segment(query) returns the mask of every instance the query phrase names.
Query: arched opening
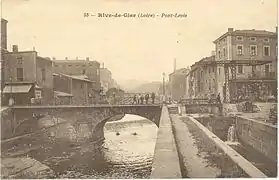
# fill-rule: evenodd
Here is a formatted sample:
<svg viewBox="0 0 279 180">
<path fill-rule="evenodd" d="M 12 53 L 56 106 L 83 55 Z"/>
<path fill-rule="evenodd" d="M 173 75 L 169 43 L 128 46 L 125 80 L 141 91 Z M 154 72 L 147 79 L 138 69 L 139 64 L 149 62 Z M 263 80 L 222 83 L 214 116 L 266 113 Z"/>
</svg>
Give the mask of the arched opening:
<svg viewBox="0 0 279 180">
<path fill-rule="evenodd" d="M 149 178 L 151 172 L 151 168 L 153 159 L 155 146 L 157 137 L 158 128 L 154 121 L 141 116 L 136 115 L 132 114 L 122 114 L 117 117 L 113 117 L 102 121 L 96 125 L 93 135 L 99 134 L 99 139 L 103 133 L 104 140 L 102 149 L 104 158 L 111 167 L 107 169 L 106 173 L 110 174 L 111 173 L 118 178 Z"/>
</svg>

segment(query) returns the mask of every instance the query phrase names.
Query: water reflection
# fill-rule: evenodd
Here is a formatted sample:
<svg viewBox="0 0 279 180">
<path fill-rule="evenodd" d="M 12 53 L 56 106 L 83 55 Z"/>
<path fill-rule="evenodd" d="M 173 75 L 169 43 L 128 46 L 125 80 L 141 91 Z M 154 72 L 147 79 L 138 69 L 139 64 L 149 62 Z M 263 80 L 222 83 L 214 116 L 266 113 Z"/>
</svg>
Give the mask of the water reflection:
<svg viewBox="0 0 279 180">
<path fill-rule="evenodd" d="M 61 141 L 57 138 L 51 137 L 47 142 L 43 144 L 41 150 L 32 153 L 31 156 L 49 166 L 56 172 L 58 178 L 149 178 L 151 172 L 151 168 L 158 128 L 154 123 L 138 116 L 126 115 L 122 120 L 114 122 L 107 122 L 104 128 L 105 140 L 101 148 L 96 149 L 96 145 L 88 143 L 84 144 L 71 144 Z M 115 134 L 119 132 L 118 136 Z"/>
</svg>

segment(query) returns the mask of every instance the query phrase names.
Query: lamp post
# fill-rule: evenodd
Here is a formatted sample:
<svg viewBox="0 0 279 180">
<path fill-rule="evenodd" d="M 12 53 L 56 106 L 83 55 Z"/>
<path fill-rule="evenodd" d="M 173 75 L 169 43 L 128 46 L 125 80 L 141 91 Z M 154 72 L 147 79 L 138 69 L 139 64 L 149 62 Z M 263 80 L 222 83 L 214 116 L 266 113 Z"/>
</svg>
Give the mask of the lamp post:
<svg viewBox="0 0 279 180">
<path fill-rule="evenodd" d="M 10 95 L 9 102 L 9 106 L 12 106 L 13 104 L 12 91 L 12 83 L 11 83 L 12 81 L 12 77 L 9 78 L 10 82 L 10 88 L 11 86 L 10 91 Z"/>
<path fill-rule="evenodd" d="M 163 102 L 165 102 L 165 72 L 163 72 Z"/>
</svg>

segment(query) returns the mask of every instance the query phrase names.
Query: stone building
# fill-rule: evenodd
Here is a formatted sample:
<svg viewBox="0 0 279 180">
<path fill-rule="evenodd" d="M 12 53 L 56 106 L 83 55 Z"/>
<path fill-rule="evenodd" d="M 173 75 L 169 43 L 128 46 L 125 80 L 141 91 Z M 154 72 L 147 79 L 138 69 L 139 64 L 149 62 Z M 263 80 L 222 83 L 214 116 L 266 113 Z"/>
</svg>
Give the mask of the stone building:
<svg viewBox="0 0 279 180">
<path fill-rule="evenodd" d="M 277 88 L 277 27 L 276 32 L 272 32 L 259 30 L 235 30 L 232 28 L 228 28 L 228 31 L 215 40 L 216 61 L 238 61 L 236 65 L 236 79 L 233 84 L 231 80 L 232 76 L 232 68 L 229 72 L 230 82 L 229 89 L 226 91 L 224 87 L 225 83 L 225 73 L 224 64 L 219 63 L 216 70 L 218 74 L 217 92 L 221 94 L 223 98 L 226 92 L 228 93 L 228 97 L 234 97 L 238 94 L 243 94 L 236 98 L 243 98 L 251 95 L 252 91 L 257 91 L 257 99 L 263 99 L 265 97 L 275 94 L 275 85 Z M 248 62 L 245 65 L 244 61 Z"/>
<path fill-rule="evenodd" d="M 87 76 L 89 80 L 93 82 L 93 88 L 96 92 L 100 92 L 101 87 L 100 78 L 100 63 L 96 61 L 90 61 L 88 57 L 87 56 L 86 60 L 79 60 L 78 58 L 75 60 L 68 60 L 68 58 L 65 58 L 65 60 L 57 60 L 53 59 L 54 65 L 54 73 L 60 73 L 70 75 L 78 76 L 82 75 Z"/>
<path fill-rule="evenodd" d="M 87 77 L 83 76 L 76 76 L 72 75 L 72 76 L 60 73 L 60 74 L 53 73 L 54 82 L 55 100 L 56 104 L 66 104 L 83 105 L 94 104 L 99 96 L 96 96 L 95 92 L 93 89 L 93 81 L 90 81 Z"/>
<path fill-rule="evenodd" d="M 185 82 L 185 86 L 186 90 L 185 91 L 186 97 L 190 98 L 208 98 L 209 96 L 214 94 L 216 97 L 217 93 L 217 87 L 216 89 L 217 83 L 217 76 L 215 59 L 215 55 L 212 55 L 212 56 L 204 58 L 192 65 L 191 68 L 190 72 L 186 75 L 184 80 Z M 204 63 L 208 63 L 205 67 Z"/>
<path fill-rule="evenodd" d="M 186 85 L 185 80 L 187 73 L 188 75 L 189 70 L 185 68 L 180 68 L 182 69 L 175 70 L 173 73 L 169 74 L 169 89 L 171 97 L 171 99 L 177 101 L 184 97 L 186 93 L 185 94 L 186 89 Z"/>
<path fill-rule="evenodd" d="M 22 83 L 35 83 L 35 89 L 34 98 L 42 104 L 53 104 L 53 97 L 54 93 L 53 92 L 52 61 L 48 58 L 39 57 L 37 51 L 18 51 L 18 46 L 14 44 L 12 52 L 6 52 L 4 55 L 5 61 L 4 72 L 5 80 L 5 84 L 12 83 L 15 88 L 20 88 Z M 5 96 L 9 96 L 12 94 L 16 93 L 16 91 L 13 91 L 13 88 L 7 87 L 5 85 L 3 92 Z M 18 99 L 14 99 L 16 104 L 17 100 Z M 31 89 L 26 89 L 24 90 L 28 91 Z M 24 92 L 27 93 L 29 92 Z"/>
</svg>

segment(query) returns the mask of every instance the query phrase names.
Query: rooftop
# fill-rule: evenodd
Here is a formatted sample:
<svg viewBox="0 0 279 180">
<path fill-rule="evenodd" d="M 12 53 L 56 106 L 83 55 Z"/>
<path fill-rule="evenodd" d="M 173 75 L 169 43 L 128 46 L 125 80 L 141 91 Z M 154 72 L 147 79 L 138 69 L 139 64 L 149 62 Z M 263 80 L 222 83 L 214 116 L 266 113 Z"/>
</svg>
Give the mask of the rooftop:
<svg viewBox="0 0 279 180">
<path fill-rule="evenodd" d="M 89 80 L 87 76 L 83 75 L 69 75 L 61 73 L 57 74 L 59 73 L 53 73 L 53 76 L 58 76 L 59 75 L 71 78 L 77 80 L 85 81 L 91 83 L 95 82 L 90 80 Z"/>
<path fill-rule="evenodd" d="M 90 60 L 86 60 L 82 59 L 78 60 L 67 60 L 69 59 L 65 60 L 66 59 L 62 60 L 51 60 L 55 63 L 72 63 L 79 64 L 83 64 L 88 63 L 86 62 L 100 64 L 98 61 L 92 60 L 94 61 Z"/>
<path fill-rule="evenodd" d="M 215 40 L 212 42 L 215 43 L 220 40 L 229 35 L 235 35 L 252 36 L 270 36 L 268 37 L 272 36 L 276 37 L 277 36 L 277 32 L 273 32 L 264 30 L 246 29 L 242 30 L 235 30 L 232 28 L 228 28 L 228 31 L 227 32 L 223 34 Z"/>
</svg>

